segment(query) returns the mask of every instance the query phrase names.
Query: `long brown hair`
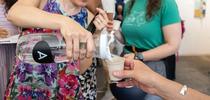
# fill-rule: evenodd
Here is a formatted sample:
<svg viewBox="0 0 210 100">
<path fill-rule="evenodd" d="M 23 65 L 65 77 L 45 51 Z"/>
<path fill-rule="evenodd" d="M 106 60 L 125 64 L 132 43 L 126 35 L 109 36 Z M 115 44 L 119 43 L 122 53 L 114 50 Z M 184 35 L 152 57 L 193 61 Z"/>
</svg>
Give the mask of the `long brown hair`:
<svg viewBox="0 0 210 100">
<path fill-rule="evenodd" d="M 148 0 L 146 10 L 146 15 L 145 16 L 146 20 L 150 20 L 157 12 L 157 10 L 158 12 L 161 6 L 161 1 L 163 0 Z M 131 4 L 130 2 L 129 7 L 128 11 L 129 9 L 128 13 L 130 13 L 130 11 L 133 6 L 135 2 L 135 0 L 131 0 Z"/>
</svg>

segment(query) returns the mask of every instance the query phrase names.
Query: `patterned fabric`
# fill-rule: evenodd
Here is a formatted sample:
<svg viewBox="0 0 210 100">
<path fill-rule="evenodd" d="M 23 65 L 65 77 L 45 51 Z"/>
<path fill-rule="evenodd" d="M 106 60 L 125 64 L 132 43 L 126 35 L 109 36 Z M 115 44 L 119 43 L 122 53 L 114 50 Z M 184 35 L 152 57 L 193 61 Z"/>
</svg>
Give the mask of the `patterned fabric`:
<svg viewBox="0 0 210 100">
<path fill-rule="evenodd" d="M 86 8 L 82 8 L 80 12 L 78 14 L 74 15 L 71 16 L 66 13 L 62 7 L 61 5 L 60 7 L 60 1 L 58 0 L 48 0 L 48 2 L 44 8 L 44 10 L 52 13 L 61 14 L 67 16 L 68 16 L 73 19 L 79 23 L 84 27 L 88 26 L 87 25 L 87 19 L 88 13 Z"/>
<path fill-rule="evenodd" d="M 96 89 L 96 76 L 95 78 L 96 71 L 96 67 L 93 63 L 92 66 L 89 68 L 87 70 L 84 74 L 79 76 L 79 78 L 83 94 L 83 95 L 85 98 L 85 100 L 96 100 L 96 94 L 97 96 Z"/>
<path fill-rule="evenodd" d="M 84 99 L 81 91 L 78 79 L 79 76 L 77 76 L 71 73 L 72 69 L 76 69 L 74 67 L 78 66 L 78 62 L 67 63 L 69 62 L 63 63 L 59 63 L 39 64 L 35 65 L 23 62 L 19 60 L 18 60 L 16 64 L 14 74 L 13 72 L 10 78 L 10 83 L 8 84 L 8 88 L 5 95 L 6 95 L 6 99 L 10 99 L 15 100 L 13 99 L 24 100 L 32 100 L 30 99 L 37 100 L 48 100 L 53 99 L 64 100 L 72 98 L 82 100 Z"/>
<path fill-rule="evenodd" d="M 14 72 L 12 73 L 5 96 L 5 100 L 6 99 L 32 100 L 52 100 L 50 99 L 57 100 L 67 100 L 71 99 L 80 100 L 95 100 L 96 98 L 96 79 L 95 72 L 96 68 L 93 64 L 83 75 L 79 75 L 79 61 L 68 62 L 60 63 L 38 64 L 32 64 L 21 61 L 17 59 Z M 68 16 L 78 22 L 81 26 L 86 27 L 87 25 L 87 18 L 88 14 L 86 8 L 82 8 L 80 12 L 74 15 L 70 16 L 66 13 L 65 12 L 60 5 L 60 1 L 58 0 L 48 0 L 48 1 L 43 10 L 49 12 L 63 15 Z M 29 29 L 24 29 L 24 31 L 22 35 L 29 34 L 33 34 L 42 32 L 43 33 L 55 32 L 59 32 L 59 30 L 55 30 L 36 28 L 27 28 Z"/>
</svg>

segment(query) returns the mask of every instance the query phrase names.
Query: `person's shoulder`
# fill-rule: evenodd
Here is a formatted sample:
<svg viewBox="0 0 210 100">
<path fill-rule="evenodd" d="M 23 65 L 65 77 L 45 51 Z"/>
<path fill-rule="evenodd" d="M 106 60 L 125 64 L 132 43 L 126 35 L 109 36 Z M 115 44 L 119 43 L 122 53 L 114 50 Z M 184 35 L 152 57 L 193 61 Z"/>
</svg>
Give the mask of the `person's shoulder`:
<svg viewBox="0 0 210 100">
<path fill-rule="evenodd" d="M 162 2 L 161 6 L 162 8 L 162 10 L 169 9 L 173 8 L 171 9 L 177 8 L 177 5 L 176 0 L 162 0 L 161 4 Z"/>
<path fill-rule="evenodd" d="M 165 5 L 169 5 L 169 6 L 177 3 L 176 2 L 175 0 L 162 0 L 162 3 Z"/>
</svg>

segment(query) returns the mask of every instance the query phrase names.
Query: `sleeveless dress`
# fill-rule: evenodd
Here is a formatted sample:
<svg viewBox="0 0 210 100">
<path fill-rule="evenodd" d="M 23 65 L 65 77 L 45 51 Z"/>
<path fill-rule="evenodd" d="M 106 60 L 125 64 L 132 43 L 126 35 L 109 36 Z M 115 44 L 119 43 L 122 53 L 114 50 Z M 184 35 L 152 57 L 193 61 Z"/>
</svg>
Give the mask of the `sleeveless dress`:
<svg viewBox="0 0 210 100">
<path fill-rule="evenodd" d="M 96 68 L 93 63 L 91 66 L 83 75 L 79 75 L 79 61 L 67 62 L 59 63 L 37 64 L 32 64 L 24 62 L 17 58 L 16 59 L 16 64 L 13 72 L 10 77 L 6 92 L 5 93 L 5 99 L 8 100 L 12 99 L 13 100 L 67 100 L 71 99 L 78 100 L 95 100 L 96 98 L 96 75 L 95 77 Z M 76 14 L 71 16 L 64 12 L 60 5 L 60 1 L 58 0 L 48 0 L 46 4 L 43 9 L 45 11 L 52 13 L 61 14 L 67 16 L 68 16 L 76 21 L 82 26 L 85 28 L 87 25 L 87 18 L 88 14 L 86 8 L 82 8 L 79 13 Z M 22 35 L 27 34 L 33 34 L 42 32 L 43 33 L 57 32 L 60 30 L 56 30 L 37 28 L 29 28 L 27 29 L 23 29 Z"/>
</svg>

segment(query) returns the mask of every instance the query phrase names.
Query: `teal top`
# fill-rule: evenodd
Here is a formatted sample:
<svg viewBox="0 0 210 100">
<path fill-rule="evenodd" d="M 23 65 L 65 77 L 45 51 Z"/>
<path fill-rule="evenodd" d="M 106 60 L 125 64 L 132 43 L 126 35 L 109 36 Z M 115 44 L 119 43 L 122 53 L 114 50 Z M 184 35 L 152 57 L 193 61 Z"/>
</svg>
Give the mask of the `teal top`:
<svg viewBox="0 0 210 100">
<path fill-rule="evenodd" d="M 132 8 L 131 9 L 130 14 L 125 15 L 124 18 L 122 25 L 122 31 L 123 35 L 125 38 L 125 44 L 129 46 L 134 46 L 141 49 L 147 50 L 155 48 L 165 43 L 163 32 L 162 28 L 167 25 L 173 24 L 174 23 L 178 23 L 181 21 L 180 18 L 177 5 L 175 1 L 176 0 L 162 0 L 162 4 L 160 9 L 148 22 L 145 17 L 146 12 L 147 0 L 135 0 L 135 2 Z M 123 14 L 126 14 L 127 4 L 128 6 L 127 2 L 125 8 L 125 13 Z"/>
</svg>

